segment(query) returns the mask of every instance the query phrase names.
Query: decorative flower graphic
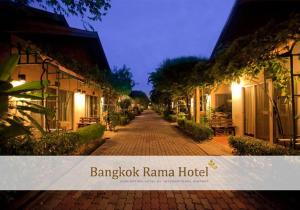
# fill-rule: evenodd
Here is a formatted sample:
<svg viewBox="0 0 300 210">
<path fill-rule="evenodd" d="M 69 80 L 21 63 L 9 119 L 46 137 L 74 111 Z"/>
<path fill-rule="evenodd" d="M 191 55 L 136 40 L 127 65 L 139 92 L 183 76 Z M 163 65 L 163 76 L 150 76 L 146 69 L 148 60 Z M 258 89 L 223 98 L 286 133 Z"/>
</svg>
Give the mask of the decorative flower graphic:
<svg viewBox="0 0 300 210">
<path fill-rule="evenodd" d="M 214 161 L 213 160 L 209 160 L 211 161 L 208 161 L 208 166 L 209 166 L 213 169 L 217 169 L 218 167 Z"/>
</svg>

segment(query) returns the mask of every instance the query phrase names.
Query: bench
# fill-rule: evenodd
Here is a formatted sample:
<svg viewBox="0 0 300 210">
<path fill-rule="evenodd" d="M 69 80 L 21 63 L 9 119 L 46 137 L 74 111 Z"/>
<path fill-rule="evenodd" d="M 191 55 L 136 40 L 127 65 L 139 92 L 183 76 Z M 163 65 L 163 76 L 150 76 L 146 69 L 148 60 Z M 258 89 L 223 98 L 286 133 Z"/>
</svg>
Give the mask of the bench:
<svg viewBox="0 0 300 210">
<path fill-rule="evenodd" d="M 229 117 L 224 113 L 217 113 L 212 116 L 210 122 L 210 126 L 213 130 L 215 137 L 218 130 L 219 131 L 223 131 L 223 132 L 235 135 L 236 134 L 235 130 L 236 126 L 234 126 L 232 121 L 231 117 Z"/>
<path fill-rule="evenodd" d="M 80 120 L 78 124 L 78 128 L 87 126 L 93 124 L 98 123 L 100 122 L 100 118 L 98 117 L 80 117 Z"/>
</svg>

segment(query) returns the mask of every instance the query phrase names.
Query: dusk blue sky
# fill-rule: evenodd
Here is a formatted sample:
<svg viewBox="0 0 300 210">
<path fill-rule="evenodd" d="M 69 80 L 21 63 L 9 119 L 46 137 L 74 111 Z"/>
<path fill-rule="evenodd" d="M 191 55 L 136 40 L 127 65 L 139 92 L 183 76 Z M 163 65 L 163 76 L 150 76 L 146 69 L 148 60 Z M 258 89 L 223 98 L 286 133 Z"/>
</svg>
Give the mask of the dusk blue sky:
<svg viewBox="0 0 300 210">
<path fill-rule="evenodd" d="M 99 34 L 105 52 L 109 63 L 112 69 L 115 66 L 121 67 L 124 64 L 131 68 L 135 80 L 137 84 L 133 89 L 142 90 L 148 93 L 151 89 L 151 85 L 147 84 L 148 74 L 153 71 L 161 64 L 164 59 L 182 56 L 196 56 L 209 57 L 233 6 L 235 0 L 111 0 L 112 7 L 103 18 L 102 22 L 91 22 L 94 28 Z M 82 21 L 77 17 L 66 17 L 71 27 L 83 28 Z"/>
</svg>

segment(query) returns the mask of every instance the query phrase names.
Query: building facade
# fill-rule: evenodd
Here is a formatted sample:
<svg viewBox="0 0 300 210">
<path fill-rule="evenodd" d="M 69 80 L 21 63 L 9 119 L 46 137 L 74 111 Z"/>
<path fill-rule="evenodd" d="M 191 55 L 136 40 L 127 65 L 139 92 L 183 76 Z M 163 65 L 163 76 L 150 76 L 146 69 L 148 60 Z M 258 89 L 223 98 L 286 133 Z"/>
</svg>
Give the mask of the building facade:
<svg viewBox="0 0 300 210">
<path fill-rule="evenodd" d="M 103 93 L 103 87 L 90 75 L 97 74 L 101 74 L 101 71 L 111 71 L 97 33 L 73 28 L 70 27 L 63 16 L 24 6 L 17 6 L 11 3 L 0 3 L 0 10 L 1 35 L 0 42 L 0 60 L 14 54 L 20 54 L 19 64 L 11 77 L 13 86 L 17 86 L 26 82 L 46 80 L 50 83 L 43 91 L 48 96 L 44 102 L 38 101 L 30 101 L 55 110 L 55 119 L 47 119 L 43 116 L 39 114 L 32 114 L 34 119 L 41 124 L 44 128 L 53 129 L 73 130 L 77 129 L 83 118 L 98 119 L 94 122 L 103 120 L 103 112 L 105 100 Z M 11 18 L 8 23 L 6 18 Z"/>
<path fill-rule="evenodd" d="M 206 99 L 202 100 L 203 96 L 197 94 L 197 88 L 195 91 L 195 108 L 196 121 L 200 122 L 199 118 L 203 115 L 201 103 L 206 103 L 206 106 L 216 110 L 221 106 L 229 107 L 231 103 L 231 114 L 233 125 L 235 126 L 237 135 L 248 135 L 274 143 L 281 143 L 290 142 L 292 138 L 293 142 L 299 145 L 300 135 L 300 99 L 299 95 L 300 91 L 299 77 L 300 73 L 300 62 L 299 58 L 300 52 L 300 43 L 298 42 L 293 46 L 289 46 L 290 51 L 282 53 L 285 61 L 284 63 L 291 73 L 289 93 L 289 98 L 280 96 L 271 78 L 268 73 L 262 72 L 255 78 L 250 78 L 241 77 L 239 82 L 232 82 L 232 84 L 223 84 L 218 88 L 210 91 L 206 93 Z M 240 37 L 254 32 L 271 21 L 278 23 L 289 18 L 291 14 L 300 14 L 300 1 L 289 1 L 275 0 L 271 1 L 245 0 L 241 0 L 236 2 L 212 54 L 213 60 L 218 50 L 227 44 Z"/>
</svg>

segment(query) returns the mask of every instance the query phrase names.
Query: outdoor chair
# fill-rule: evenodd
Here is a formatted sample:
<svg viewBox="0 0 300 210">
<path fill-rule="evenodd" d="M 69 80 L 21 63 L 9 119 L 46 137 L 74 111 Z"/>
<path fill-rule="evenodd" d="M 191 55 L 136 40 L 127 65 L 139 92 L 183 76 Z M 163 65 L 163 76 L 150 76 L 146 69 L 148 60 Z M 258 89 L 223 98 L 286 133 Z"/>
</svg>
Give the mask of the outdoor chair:
<svg viewBox="0 0 300 210">
<path fill-rule="evenodd" d="M 210 120 L 210 126 L 213 130 L 215 137 L 217 133 L 218 132 L 222 132 L 227 134 L 231 134 L 235 135 L 235 128 L 237 128 L 233 125 L 232 118 L 228 114 L 220 112 L 216 112 L 218 113 L 213 114 Z"/>
<path fill-rule="evenodd" d="M 78 128 L 87 126 L 93 124 L 98 123 L 100 122 L 100 118 L 98 117 L 80 117 L 80 120 L 78 124 Z"/>
</svg>

